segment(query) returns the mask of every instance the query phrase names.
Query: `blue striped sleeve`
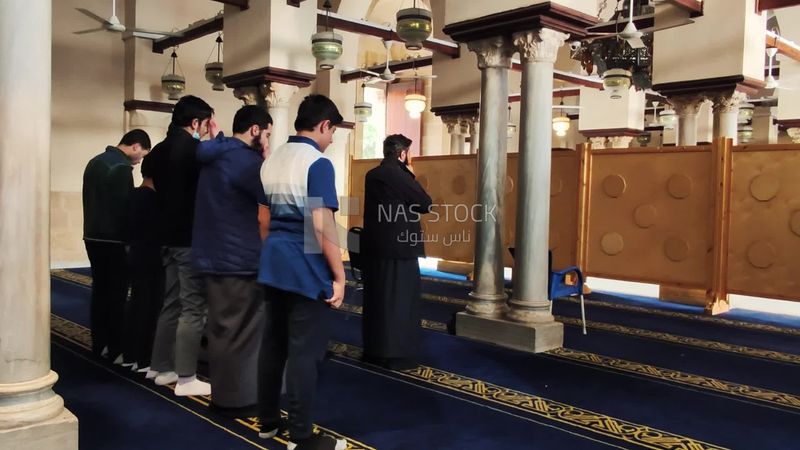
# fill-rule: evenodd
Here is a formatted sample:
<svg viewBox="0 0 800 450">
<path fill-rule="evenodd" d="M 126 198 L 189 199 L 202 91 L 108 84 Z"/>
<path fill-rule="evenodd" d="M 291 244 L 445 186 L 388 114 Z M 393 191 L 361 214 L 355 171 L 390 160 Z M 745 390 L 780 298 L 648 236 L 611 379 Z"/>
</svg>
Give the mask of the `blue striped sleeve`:
<svg viewBox="0 0 800 450">
<path fill-rule="evenodd" d="M 308 188 L 308 195 L 309 199 L 321 199 L 321 207 L 326 207 L 334 211 L 338 211 L 339 207 L 338 199 L 335 184 L 335 173 L 333 165 L 329 159 L 324 158 L 320 158 L 309 167 L 307 184 Z M 319 204 L 318 201 L 314 201 L 313 204 Z"/>
</svg>

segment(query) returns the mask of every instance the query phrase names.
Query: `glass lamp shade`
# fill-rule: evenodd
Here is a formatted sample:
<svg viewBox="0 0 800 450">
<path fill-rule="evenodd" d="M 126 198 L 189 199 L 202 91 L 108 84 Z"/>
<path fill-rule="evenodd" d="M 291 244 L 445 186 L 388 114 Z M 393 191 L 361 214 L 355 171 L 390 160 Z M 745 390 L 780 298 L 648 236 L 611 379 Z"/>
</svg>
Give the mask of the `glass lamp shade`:
<svg viewBox="0 0 800 450">
<path fill-rule="evenodd" d="M 162 91 L 167 94 L 170 100 L 179 100 L 181 95 L 185 89 L 185 79 L 183 76 L 176 74 L 166 74 L 161 77 L 161 83 Z"/>
<path fill-rule="evenodd" d="M 359 102 L 354 105 L 354 113 L 356 121 L 362 123 L 367 121 L 372 114 L 372 105 L 367 102 Z"/>
<path fill-rule="evenodd" d="M 312 35 L 312 54 L 317 60 L 319 69 L 325 70 L 332 69 L 336 60 L 341 56 L 343 50 L 342 45 L 343 40 L 341 35 L 330 31 L 324 31 Z"/>
<path fill-rule="evenodd" d="M 205 80 L 212 84 L 212 89 L 216 91 L 224 91 L 225 86 L 222 81 L 223 71 L 223 66 L 222 62 L 213 62 L 205 64 Z"/>
<path fill-rule="evenodd" d="M 670 109 L 665 109 L 659 113 L 659 123 L 666 129 L 670 129 L 674 128 L 675 124 L 677 123 L 678 119 L 677 115 L 674 110 Z"/>
<path fill-rule="evenodd" d="M 397 34 L 405 43 L 406 48 L 410 50 L 418 50 L 422 49 L 422 42 L 428 38 L 432 31 L 432 17 L 431 12 L 420 8 L 406 8 L 398 11 L 396 15 L 397 25 Z"/>
<path fill-rule="evenodd" d="M 507 138 L 509 139 L 513 137 L 516 134 L 517 128 L 516 124 L 512 123 L 508 123 L 507 126 Z"/>
<path fill-rule="evenodd" d="M 743 125 L 738 127 L 738 131 L 737 135 L 739 143 L 745 143 L 749 142 L 752 138 L 753 130 L 752 126 L 747 125 Z"/>
<path fill-rule="evenodd" d="M 622 94 L 630 88 L 632 73 L 623 69 L 609 69 L 604 72 L 603 77 L 603 81 L 604 89 L 608 91 L 612 99 L 618 99 L 622 98 Z"/>
<path fill-rule="evenodd" d="M 739 107 L 738 120 L 740 122 L 746 122 L 752 119 L 754 112 L 754 105 L 750 103 L 744 103 Z"/>
<path fill-rule="evenodd" d="M 565 116 L 560 116 L 552 118 L 552 127 L 558 136 L 565 136 L 567 131 L 570 129 L 570 119 Z"/>
<path fill-rule="evenodd" d="M 405 108 L 409 113 L 410 117 L 415 118 L 419 118 L 421 114 L 425 109 L 426 105 L 426 99 L 424 95 L 412 93 L 413 94 L 407 94 L 404 99 L 404 104 Z"/>
</svg>

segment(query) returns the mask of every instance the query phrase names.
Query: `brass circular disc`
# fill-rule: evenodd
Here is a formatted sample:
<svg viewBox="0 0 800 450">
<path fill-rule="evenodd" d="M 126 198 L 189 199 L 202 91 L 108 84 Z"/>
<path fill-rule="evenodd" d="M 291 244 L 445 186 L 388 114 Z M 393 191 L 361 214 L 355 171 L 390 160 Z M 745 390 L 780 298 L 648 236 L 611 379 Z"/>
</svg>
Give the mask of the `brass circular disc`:
<svg viewBox="0 0 800 450">
<path fill-rule="evenodd" d="M 780 187 L 780 183 L 778 179 L 772 176 L 766 175 L 760 175 L 752 179 L 750 186 L 750 192 L 753 197 L 758 200 L 764 202 L 772 200 L 777 194 Z"/>
<path fill-rule="evenodd" d="M 623 251 L 624 245 L 624 240 L 621 234 L 615 232 L 611 232 L 604 235 L 601 240 L 601 245 L 602 251 L 608 255 L 613 256 L 618 254 Z"/>
<path fill-rule="evenodd" d="M 668 237 L 664 243 L 664 252 L 668 259 L 675 262 L 679 262 L 688 258 L 689 252 L 689 244 L 685 239 L 678 237 Z"/>
<path fill-rule="evenodd" d="M 505 189 L 505 193 L 507 194 L 513 192 L 515 187 L 514 181 L 510 176 L 506 176 Z"/>
<path fill-rule="evenodd" d="M 464 175 L 457 175 L 453 180 L 451 186 L 452 190 L 454 194 L 459 195 L 466 193 L 466 181 Z"/>
<path fill-rule="evenodd" d="M 554 197 L 562 193 L 563 189 L 563 180 L 559 177 L 551 177 L 550 196 Z"/>
<path fill-rule="evenodd" d="M 637 207 L 634 212 L 634 220 L 637 226 L 641 228 L 648 228 L 655 224 L 657 220 L 658 216 L 658 212 L 655 206 L 649 204 L 645 204 Z"/>
<path fill-rule="evenodd" d="M 773 265 L 777 257 L 777 253 L 774 247 L 769 243 L 765 241 L 756 241 L 749 245 L 747 252 L 747 256 L 748 260 L 752 266 L 763 269 L 768 268 Z"/>
<path fill-rule="evenodd" d="M 800 236 L 800 211 L 795 211 L 792 215 L 790 221 L 790 227 L 793 233 L 799 236 Z"/>
<path fill-rule="evenodd" d="M 602 183 L 603 190 L 605 194 L 612 198 L 617 198 L 621 196 L 625 192 L 626 188 L 626 180 L 621 175 L 613 174 L 615 175 L 610 175 L 605 178 Z"/>
<path fill-rule="evenodd" d="M 689 197 L 693 190 L 693 181 L 688 175 L 681 174 L 671 176 L 667 183 L 667 190 L 672 197 L 676 199 L 683 199 Z"/>
</svg>

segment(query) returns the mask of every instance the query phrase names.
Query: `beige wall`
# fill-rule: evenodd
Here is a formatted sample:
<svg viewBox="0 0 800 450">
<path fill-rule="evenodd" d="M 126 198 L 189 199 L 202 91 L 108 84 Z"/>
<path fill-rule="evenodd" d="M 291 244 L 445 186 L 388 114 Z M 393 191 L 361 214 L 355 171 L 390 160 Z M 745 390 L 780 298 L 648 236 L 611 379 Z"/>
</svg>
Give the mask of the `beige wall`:
<svg viewBox="0 0 800 450">
<path fill-rule="evenodd" d="M 446 6 L 445 23 L 450 24 L 478 18 L 501 12 L 512 10 L 537 4 L 547 3 L 543 0 L 496 0 L 490 1 L 470 2 L 469 7 L 465 7 L 465 0 L 446 0 Z M 597 4 L 595 0 L 554 0 L 550 3 L 558 4 L 592 16 L 597 16 Z"/>
<path fill-rule="evenodd" d="M 644 121 L 645 93 L 631 88 L 623 94 L 621 99 L 610 99 L 608 92 L 586 87 L 580 87 L 580 103 L 581 107 L 579 121 L 579 130 L 614 129 L 618 128 L 643 129 Z"/>
</svg>

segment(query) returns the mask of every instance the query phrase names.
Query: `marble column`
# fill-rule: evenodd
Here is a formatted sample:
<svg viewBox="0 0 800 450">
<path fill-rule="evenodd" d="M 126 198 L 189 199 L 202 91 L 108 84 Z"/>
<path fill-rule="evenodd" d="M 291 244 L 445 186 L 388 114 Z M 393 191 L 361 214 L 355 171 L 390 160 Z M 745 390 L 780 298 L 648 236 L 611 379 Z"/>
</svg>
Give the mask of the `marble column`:
<svg viewBox="0 0 800 450">
<path fill-rule="evenodd" d="M 287 142 L 289 136 L 295 134 L 294 126 L 289 113 L 289 107 L 292 96 L 300 89 L 296 86 L 288 85 L 274 82 L 270 82 L 266 96 L 267 108 L 273 122 L 272 132 L 269 140 L 270 148 L 275 148 Z"/>
<path fill-rule="evenodd" d="M 0 121 L 7 125 L 0 135 L 0 246 L 4 254 L 0 262 L 0 449 L 78 449 L 78 420 L 64 408 L 63 399 L 52 390 L 59 376 L 50 369 L 50 293 L 49 260 L 51 74 L 51 2 L 31 2 L 27 0 L 3 0 L 0 4 L 0 96 Z"/>
<path fill-rule="evenodd" d="M 746 95 L 738 90 L 733 92 L 717 93 L 711 97 L 714 104 L 713 108 L 714 116 L 714 127 L 713 134 L 714 138 L 724 137 L 733 139 L 734 145 L 737 144 L 738 130 L 738 121 L 739 105 L 747 99 Z"/>
<path fill-rule="evenodd" d="M 592 149 L 605 149 L 606 147 L 606 137 L 590 137 L 589 140 L 591 144 Z"/>
<path fill-rule="evenodd" d="M 521 55 L 522 75 L 518 174 L 517 179 L 517 205 L 514 280 L 514 288 L 506 316 L 513 321 L 527 323 L 549 323 L 556 325 L 549 310 L 548 289 L 549 267 L 548 259 L 549 241 L 549 217 L 552 144 L 551 119 L 552 111 L 553 68 L 559 50 L 569 35 L 544 28 L 535 31 L 521 32 L 513 34 L 513 42 Z M 558 324 L 558 329 L 544 342 L 536 342 L 534 351 L 542 351 L 561 346 L 563 342 L 563 325 Z"/>
<path fill-rule="evenodd" d="M 450 144 L 449 155 L 456 155 L 461 154 L 463 146 L 463 141 L 460 136 L 461 132 L 460 119 L 458 116 L 445 116 L 442 120 L 447 127 L 448 133 L 450 137 Z"/>
<path fill-rule="evenodd" d="M 470 124 L 465 116 L 459 116 L 459 125 L 460 129 L 459 136 L 459 154 L 468 154 L 469 150 L 466 144 L 466 137 L 469 133 L 470 128 Z"/>
<path fill-rule="evenodd" d="M 611 136 L 607 138 L 611 148 L 617 149 L 624 148 L 629 148 L 631 143 L 633 140 L 633 136 Z"/>
<path fill-rule="evenodd" d="M 468 43 L 468 48 L 476 53 L 481 74 L 481 94 L 480 117 L 481 128 L 478 158 L 477 202 L 482 212 L 476 223 L 476 236 L 474 266 L 474 289 L 470 294 L 471 300 L 466 309 L 468 313 L 481 316 L 497 317 L 501 315 L 505 307 L 506 295 L 504 290 L 503 261 L 503 211 L 506 177 L 507 154 L 506 129 L 508 98 L 508 74 L 514 49 L 507 38 L 498 36 Z"/>
<path fill-rule="evenodd" d="M 697 145 L 697 117 L 699 110 L 706 98 L 702 95 L 679 95 L 670 98 L 669 101 L 674 107 L 678 116 L 678 140 L 677 145 L 682 146 L 692 146 Z"/>
<path fill-rule="evenodd" d="M 800 144 L 800 128 L 793 127 L 786 130 L 788 135 L 792 140 L 794 144 Z"/>
<path fill-rule="evenodd" d="M 479 141 L 479 132 L 478 134 L 479 127 L 478 118 L 474 116 L 470 116 L 468 119 L 469 131 L 470 139 L 468 151 L 467 150 L 468 154 L 476 154 L 477 152 Z"/>
</svg>

